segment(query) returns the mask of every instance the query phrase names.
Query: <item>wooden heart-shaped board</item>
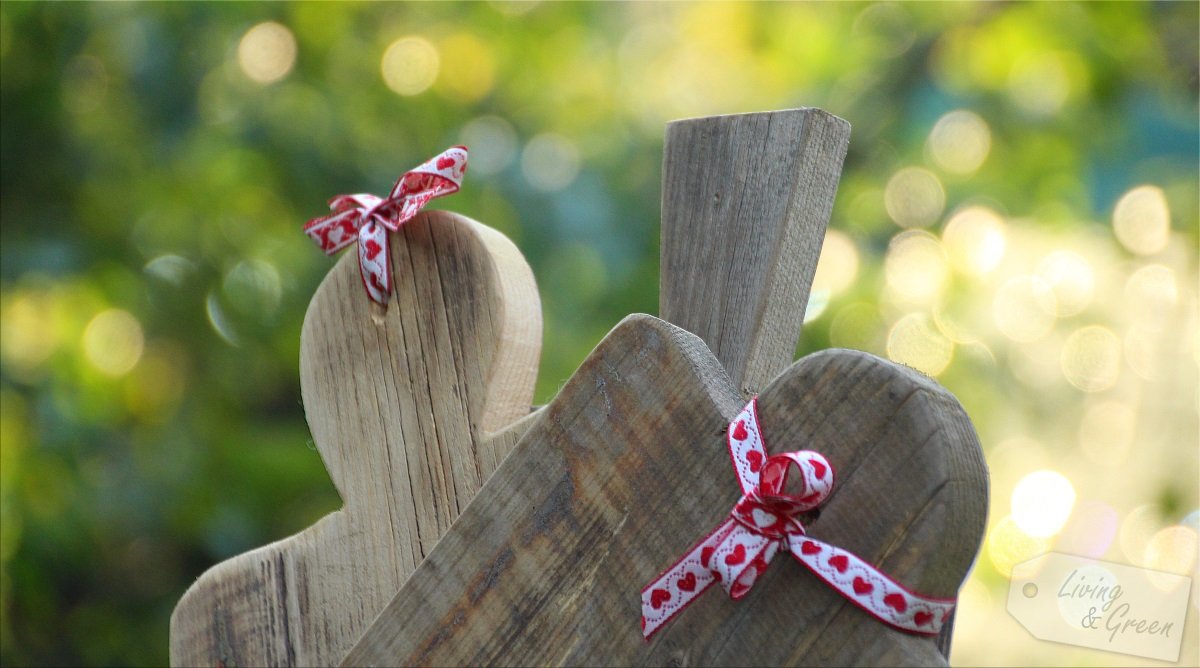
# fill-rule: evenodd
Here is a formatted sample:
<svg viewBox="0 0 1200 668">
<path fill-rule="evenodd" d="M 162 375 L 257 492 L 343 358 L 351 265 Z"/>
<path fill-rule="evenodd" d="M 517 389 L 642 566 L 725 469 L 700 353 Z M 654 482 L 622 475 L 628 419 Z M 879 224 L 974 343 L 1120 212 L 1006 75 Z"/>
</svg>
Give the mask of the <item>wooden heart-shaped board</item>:
<svg viewBox="0 0 1200 668">
<path fill-rule="evenodd" d="M 320 286 L 309 307 L 301 335 L 301 390 L 314 442 L 346 506 L 301 533 L 218 564 L 202 575 L 183 596 L 171 619 L 171 664 L 178 666 L 213 665 L 329 665 L 338 663 L 515 443 L 532 398 L 541 343 L 541 309 L 532 273 L 516 247 L 499 232 L 455 213 L 434 211 L 420 214 L 389 237 L 395 296 L 385 313 L 365 297 L 355 252 L 345 254 Z"/>
<path fill-rule="evenodd" d="M 788 558 L 777 558 L 749 594 L 736 603 L 713 588 L 646 643 L 639 625 L 642 588 L 726 517 L 740 494 L 725 446 L 725 429 L 745 401 L 701 339 L 651 316 L 629 316 L 602 341 L 550 405 L 538 413 L 523 438 L 344 661 L 344 665 L 597 665 L 946 664 L 936 638 L 911 635 L 881 625 Z M 758 396 L 761 424 L 769 452 L 804 449 L 822 452 L 838 473 L 833 493 L 809 528 L 810 536 L 857 553 L 912 590 L 934 597 L 955 597 L 978 549 L 986 521 L 987 472 L 975 432 L 959 403 L 946 390 L 917 372 L 859 351 L 829 350 L 805 357 L 776 377 Z"/>
</svg>

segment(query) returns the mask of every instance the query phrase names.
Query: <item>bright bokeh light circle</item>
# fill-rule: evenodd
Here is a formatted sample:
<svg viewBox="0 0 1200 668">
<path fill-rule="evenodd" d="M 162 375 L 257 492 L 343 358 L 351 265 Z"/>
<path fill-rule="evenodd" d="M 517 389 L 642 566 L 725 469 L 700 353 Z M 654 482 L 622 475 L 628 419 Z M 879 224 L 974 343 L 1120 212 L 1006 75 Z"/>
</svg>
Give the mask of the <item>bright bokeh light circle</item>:
<svg viewBox="0 0 1200 668">
<path fill-rule="evenodd" d="M 989 208 L 981 206 L 971 206 L 955 213 L 947 223 L 942 235 L 943 244 L 952 263 L 956 268 L 968 274 L 981 275 L 990 273 L 997 267 L 1004 255 L 1006 247 L 1006 236 L 1004 222 L 998 214 Z"/>
<path fill-rule="evenodd" d="M 889 359 L 916 369 L 930 376 L 936 376 L 942 373 L 953 359 L 954 344 L 937 330 L 928 316 L 922 313 L 910 313 L 895 323 L 889 332 L 886 346 Z"/>
<path fill-rule="evenodd" d="M 59 340 L 47 299 L 44 295 L 22 294 L 4 303 L 3 317 L 0 321 L 0 355 L 6 363 L 23 370 L 30 370 L 43 363 L 57 348 Z"/>
<path fill-rule="evenodd" d="M 941 244 L 936 237 L 922 230 L 909 230 L 897 234 L 890 242 L 884 260 L 885 279 L 889 289 L 904 301 L 927 303 L 934 301 L 944 288 L 949 272 L 947 259 Z"/>
<path fill-rule="evenodd" d="M 427 40 L 418 36 L 408 36 L 396 40 L 389 45 L 381 61 L 381 72 L 386 85 L 396 93 L 405 96 L 417 95 L 428 89 L 437 79 L 440 61 L 437 49 Z"/>
<path fill-rule="evenodd" d="M 297 46 L 294 36 L 288 28 L 276 22 L 265 22 L 256 25 L 246 32 L 239 43 L 237 51 L 238 64 L 245 75 L 252 80 L 261 84 L 268 84 L 284 78 L 293 68 L 297 54 Z"/>
<path fill-rule="evenodd" d="M 896 172 L 887 183 L 884 194 L 885 207 L 889 215 L 896 224 L 908 228 L 929 226 L 939 218 L 945 206 L 945 192 L 938 177 L 928 170 L 916 167 L 907 167 Z"/>
<path fill-rule="evenodd" d="M 1061 365 L 1063 374 L 1072 385 L 1085 392 L 1100 392 L 1113 386 L 1118 379 L 1121 369 L 1121 339 L 1109 329 L 1099 325 L 1090 325 L 1081 328 L 1072 333 L 1064 343 L 1061 355 Z"/>
<path fill-rule="evenodd" d="M 1124 289 L 1125 307 L 1130 319 L 1140 327 L 1155 331 L 1163 330 L 1171 320 L 1179 302 L 1180 292 L 1175 273 L 1171 268 L 1158 264 L 1152 264 L 1140 268 L 1127 278 Z"/>
<path fill-rule="evenodd" d="M 928 147 L 935 162 L 943 169 L 956 174 L 967 175 L 977 171 L 987 157 L 991 147 L 991 134 L 987 123 L 977 114 L 968 110 L 955 110 L 943 115 L 935 124 L 928 137 Z"/>
<path fill-rule="evenodd" d="M 1049 286 L 1055 297 L 1054 304 L 1058 316 L 1063 317 L 1078 314 L 1091 302 L 1094 286 L 1094 274 L 1090 263 L 1079 253 L 1069 250 L 1058 250 L 1047 255 L 1037 266 L 1036 275 Z"/>
<path fill-rule="evenodd" d="M 1170 212 L 1163 190 L 1155 186 L 1143 185 L 1134 188 L 1123 195 L 1115 206 L 1113 216 L 1113 228 L 1118 241 L 1128 250 L 1139 255 L 1151 255 L 1163 250 L 1169 241 L 1170 225 Z"/>
<path fill-rule="evenodd" d="M 1030 51 L 1015 60 L 1009 73 L 1008 86 L 1009 92 L 1016 105 L 1027 112 L 1041 116 L 1049 116 L 1060 111 L 1069 97 L 1071 85 L 1070 76 L 1065 63 L 1059 54 L 1047 51 Z"/>
<path fill-rule="evenodd" d="M 1198 538 L 1196 530 L 1190 527 L 1179 525 L 1164 527 L 1156 532 L 1146 544 L 1143 557 L 1143 565 L 1148 569 L 1181 575 L 1188 575 L 1196 566 L 1198 546 Z M 1173 579 L 1165 578 L 1156 580 L 1152 578 L 1152 582 L 1164 589 Z"/>
<path fill-rule="evenodd" d="M 1070 516 L 1076 497 L 1074 488 L 1069 480 L 1061 474 L 1051 470 L 1039 470 L 1026 475 L 1014 487 L 1011 500 L 1012 517 L 1023 533 L 1035 538 L 1048 538 L 1058 533 Z"/>
<path fill-rule="evenodd" d="M 1118 535 L 1120 547 L 1129 563 L 1136 566 L 1143 566 L 1146 548 L 1153 536 L 1167 525 L 1162 519 L 1159 507 L 1155 504 L 1143 504 L 1129 512 L 1122 520 Z"/>
<path fill-rule="evenodd" d="M 97 314 L 86 326 L 83 336 L 83 347 L 86 358 L 96 369 L 107 375 L 116 377 L 125 375 L 137 364 L 143 354 L 144 336 L 140 322 L 131 314 L 126 311 L 118 309 L 110 309 Z"/>
</svg>

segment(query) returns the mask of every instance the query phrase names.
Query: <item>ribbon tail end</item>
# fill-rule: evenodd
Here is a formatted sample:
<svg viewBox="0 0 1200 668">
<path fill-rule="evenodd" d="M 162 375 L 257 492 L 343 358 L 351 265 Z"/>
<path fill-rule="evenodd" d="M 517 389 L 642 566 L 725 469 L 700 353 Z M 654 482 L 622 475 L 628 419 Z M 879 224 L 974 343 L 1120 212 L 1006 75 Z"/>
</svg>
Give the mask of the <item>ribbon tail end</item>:
<svg viewBox="0 0 1200 668">
<path fill-rule="evenodd" d="M 370 223 L 359 230 L 359 255 L 360 275 L 365 289 L 372 302 L 386 309 L 392 290 L 392 274 L 389 257 L 387 229 L 381 225 Z"/>
</svg>

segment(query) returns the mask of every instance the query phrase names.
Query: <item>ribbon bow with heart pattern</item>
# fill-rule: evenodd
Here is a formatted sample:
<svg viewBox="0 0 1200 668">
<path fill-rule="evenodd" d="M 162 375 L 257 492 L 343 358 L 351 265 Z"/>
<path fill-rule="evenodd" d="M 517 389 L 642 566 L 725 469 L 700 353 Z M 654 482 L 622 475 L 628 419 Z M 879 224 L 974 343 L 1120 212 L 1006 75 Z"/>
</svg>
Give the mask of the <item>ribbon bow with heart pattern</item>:
<svg viewBox="0 0 1200 668">
<path fill-rule="evenodd" d="M 806 536 L 805 528 L 794 516 L 822 505 L 832 490 L 835 471 L 823 456 L 813 451 L 796 451 L 767 456 L 754 398 L 729 425 L 727 441 L 729 453 L 743 493 L 727 520 L 694 546 L 683 557 L 642 590 L 642 630 L 646 639 L 717 581 L 735 601 L 747 594 L 781 546 L 848 600 L 881 621 L 900 630 L 923 635 L 937 635 L 954 607 L 954 600 L 933 598 L 914 593 L 850 552 Z M 796 495 L 783 492 L 792 466 L 803 476 L 803 493 Z"/>
<path fill-rule="evenodd" d="M 338 195 L 329 201 L 332 214 L 312 219 L 305 224 L 303 230 L 327 255 L 332 255 L 357 241 L 361 277 L 368 296 L 374 301 L 386 307 L 392 290 L 392 274 L 388 254 L 387 232 L 396 230 L 415 216 L 431 199 L 455 193 L 459 190 L 466 171 L 468 154 L 465 146 L 454 146 L 399 177 L 386 199 L 369 194 Z"/>
</svg>

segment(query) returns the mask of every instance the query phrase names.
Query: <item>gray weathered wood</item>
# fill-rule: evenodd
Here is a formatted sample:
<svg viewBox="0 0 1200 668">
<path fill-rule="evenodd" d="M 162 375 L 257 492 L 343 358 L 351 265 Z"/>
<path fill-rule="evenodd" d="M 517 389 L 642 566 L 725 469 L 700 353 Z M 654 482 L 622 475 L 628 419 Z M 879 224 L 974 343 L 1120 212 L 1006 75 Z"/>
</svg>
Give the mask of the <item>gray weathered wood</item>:
<svg viewBox="0 0 1200 668">
<path fill-rule="evenodd" d="M 380 314 L 363 292 L 355 252 L 347 252 L 324 280 L 310 304 L 301 336 L 301 384 L 307 418 L 317 447 L 345 505 L 302 533 L 218 564 L 203 575 L 182 598 L 171 619 L 171 660 L 174 665 L 329 665 L 339 661 L 446 530 L 515 443 L 525 422 L 505 428 L 529 412 L 541 342 L 541 311 L 532 273 L 517 249 L 498 232 L 457 214 L 435 211 L 421 214 L 390 237 L 396 293 L 387 311 Z"/>
<path fill-rule="evenodd" d="M 313 301 L 303 335 L 302 377 L 309 424 L 347 507 L 299 535 L 216 566 L 189 591 L 171 619 L 173 663 L 321 665 L 338 659 L 422 558 L 429 555 L 345 659 L 349 663 L 924 663 L 944 662 L 950 633 L 935 641 L 883 628 L 784 558 L 739 605 L 711 592 L 648 645 L 637 628 L 639 588 L 725 515 L 737 495 L 721 436 L 726 420 L 791 360 L 846 147 L 849 125 L 817 109 L 685 120 L 670 125 L 664 155 L 662 315 L 701 334 L 716 357 L 694 336 L 647 316 L 633 317 L 613 331 L 549 407 L 527 416 L 541 323 L 531 276 L 516 250 L 495 232 L 457 215 L 409 226 L 392 244 L 399 295 L 388 313 L 373 312 L 364 300 L 326 294 L 358 291 L 356 267 L 345 257 Z M 986 476 L 970 424 L 952 396 L 920 375 L 860 353 L 829 351 L 807 358 L 771 384 L 760 401 L 765 426 L 777 419 L 783 439 L 810 440 L 839 467 L 839 488 L 812 533 L 872 558 L 907 584 L 935 595 L 953 594 L 978 546 L 985 510 Z M 505 463 L 432 554 L 428 552 L 521 435 L 514 463 Z M 892 499 L 877 496 L 883 483 L 896 487 Z"/>
<path fill-rule="evenodd" d="M 660 293 L 660 317 L 700 336 L 724 365 L 744 396 L 755 394 L 793 359 L 813 277 L 836 192 L 850 133 L 849 123 L 817 108 L 686 119 L 668 124 L 664 148 Z"/>
<path fill-rule="evenodd" d="M 650 316 L 630 316 L 602 342 L 549 405 L 537 414 L 522 440 L 346 658 L 343 665 L 596 665 L 945 664 L 935 640 L 885 628 L 789 559 L 780 555 L 748 596 L 736 603 L 713 589 L 646 643 L 639 629 L 641 588 L 725 517 L 740 493 L 723 443 L 726 424 L 742 406 L 742 395 L 698 338 Z M 911 588 L 933 596 L 955 596 L 977 551 L 986 521 L 987 473 L 974 430 L 958 402 L 939 385 L 911 370 L 858 351 L 830 350 L 805 357 L 777 378 L 760 395 L 760 413 L 769 451 L 808 448 L 822 452 L 837 470 L 838 487 L 809 528 L 812 536 L 844 547 L 873 562 Z"/>
</svg>

